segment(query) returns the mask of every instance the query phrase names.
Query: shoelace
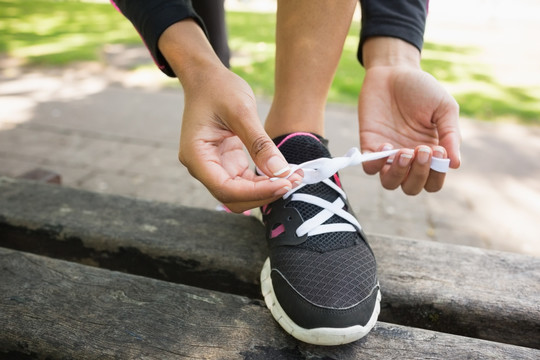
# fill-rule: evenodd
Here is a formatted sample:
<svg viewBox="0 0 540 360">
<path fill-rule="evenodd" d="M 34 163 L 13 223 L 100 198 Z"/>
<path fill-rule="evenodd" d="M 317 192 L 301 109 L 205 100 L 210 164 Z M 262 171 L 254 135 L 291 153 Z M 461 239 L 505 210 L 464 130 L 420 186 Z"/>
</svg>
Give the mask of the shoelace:
<svg viewBox="0 0 540 360">
<path fill-rule="evenodd" d="M 304 174 L 302 184 L 312 184 L 320 182 L 328 178 L 336 173 L 340 170 L 349 166 L 359 165 L 364 162 L 386 158 L 395 154 L 400 150 L 398 149 L 369 153 L 361 154 L 358 148 L 351 148 L 343 157 L 327 158 L 321 158 L 313 160 L 297 165 L 292 165 L 288 177 L 301 168 Z M 430 166 L 435 171 L 443 173 L 448 172 L 450 161 L 451 160 L 433 157 Z"/>
<path fill-rule="evenodd" d="M 343 200 L 347 198 L 345 192 L 337 185 L 329 179 L 340 170 L 349 166 L 358 165 L 364 162 L 385 158 L 394 155 L 400 150 L 398 149 L 371 153 L 361 154 L 357 148 L 351 148 L 343 157 L 327 158 L 320 158 L 297 165 L 292 165 L 288 177 L 301 168 L 304 174 L 302 184 L 287 192 L 282 199 L 287 199 L 292 196 L 291 201 L 302 201 L 322 208 L 323 210 L 299 226 L 296 231 L 297 236 L 301 237 L 306 234 L 309 236 L 335 232 L 355 232 L 360 230 L 361 226 L 357 220 L 349 213 L 343 209 L 345 204 Z M 311 184 L 319 183 L 322 182 L 337 192 L 340 196 L 333 202 L 327 201 L 319 197 L 307 194 L 296 194 L 296 192 L 305 186 Z M 444 173 L 448 171 L 450 160 L 432 157 L 432 161 L 430 167 L 435 171 Z M 323 224 L 335 214 L 348 222 L 341 223 Z"/>
</svg>

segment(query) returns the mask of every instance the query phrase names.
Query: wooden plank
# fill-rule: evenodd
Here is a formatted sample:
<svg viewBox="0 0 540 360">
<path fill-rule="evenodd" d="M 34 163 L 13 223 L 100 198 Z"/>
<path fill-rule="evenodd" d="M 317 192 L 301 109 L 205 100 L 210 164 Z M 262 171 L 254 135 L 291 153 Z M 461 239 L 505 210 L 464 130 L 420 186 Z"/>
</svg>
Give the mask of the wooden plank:
<svg viewBox="0 0 540 360">
<path fill-rule="evenodd" d="M 516 254 L 484 250 L 477 248 L 461 246 L 453 246 L 440 243 L 372 236 L 373 248 L 378 260 L 379 275 L 384 299 L 381 319 L 409 326 L 414 326 L 457 334 L 536 348 L 540 348 L 540 259 Z"/>
<path fill-rule="evenodd" d="M 104 195 L 77 190 L 3 179 L 0 183 L 0 245 L 12 248 L 171 281 L 259 298 L 258 275 L 266 253 L 263 226 L 253 218 Z M 380 320 L 535 348 L 540 347 L 540 259 L 520 255 L 438 243 L 372 235 L 370 242 L 377 257 L 383 296 Z"/>
<path fill-rule="evenodd" d="M 253 218 L 231 214 L 100 194 L 63 187 L 50 186 L 27 181 L 0 178 L 0 235 L 0 246 L 22 250 L 107 268 L 197 286 L 207 284 L 215 290 L 237 293 L 255 297 L 260 296 L 260 291 L 255 284 L 266 255 L 266 243 L 260 222 Z"/>
<path fill-rule="evenodd" d="M 317 359 L 405 358 L 410 359 L 440 358 L 451 359 L 478 358 L 506 359 L 510 358 L 537 359 L 540 355 L 538 350 L 439 333 L 383 323 L 379 323 L 367 337 L 349 345 L 334 347 L 311 346 L 297 341 L 280 329 L 261 302 L 244 297 L 201 289 L 82 265 L 21 252 L 0 248 L 0 325 L 0 354 L 23 355 L 42 358 L 107 359 L 111 358 L 134 359 L 150 358 L 261 359 L 277 358 L 282 359 L 312 358 Z"/>
</svg>

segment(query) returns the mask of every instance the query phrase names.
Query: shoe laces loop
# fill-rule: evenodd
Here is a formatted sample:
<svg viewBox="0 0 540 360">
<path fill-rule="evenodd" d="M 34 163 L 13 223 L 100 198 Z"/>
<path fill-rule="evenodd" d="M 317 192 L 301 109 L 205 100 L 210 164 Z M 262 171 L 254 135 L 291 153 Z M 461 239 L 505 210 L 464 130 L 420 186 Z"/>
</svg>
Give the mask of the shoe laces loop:
<svg viewBox="0 0 540 360">
<path fill-rule="evenodd" d="M 320 158 L 302 163 L 298 165 L 292 165 L 288 177 L 298 170 L 302 170 L 304 174 L 302 184 L 314 184 L 322 181 L 332 176 L 340 170 L 350 166 L 358 165 L 364 162 L 369 161 L 377 160 L 389 157 L 399 152 L 399 149 L 368 153 L 361 154 L 358 148 L 352 147 L 343 157 L 325 158 Z M 440 158 L 432 157 L 430 168 L 435 171 L 443 173 L 447 172 L 449 168 L 450 160 Z"/>
<path fill-rule="evenodd" d="M 327 233 L 336 232 L 355 232 L 361 230 L 361 226 L 354 216 L 344 209 L 346 197 L 345 192 L 339 186 L 329 179 L 340 170 L 349 166 L 358 165 L 364 162 L 386 158 L 396 154 L 399 149 L 370 153 L 361 154 L 358 148 L 351 148 L 343 157 L 327 158 L 321 158 L 313 160 L 297 165 L 292 165 L 287 178 L 297 171 L 302 170 L 304 174 L 302 183 L 289 191 L 283 195 L 283 199 L 291 198 L 291 201 L 302 201 L 320 207 L 322 210 L 317 214 L 303 223 L 296 231 L 297 236 L 301 237 L 306 234 L 310 236 Z M 313 184 L 322 182 L 333 189 L 340 195 L 333 203 L 316 196 L 302 193 L 298 194 L 296 192 L 307 185 Z M 444 173 L 448 171 L 450 160 L 432 157 L 432 161 L 430 166 L 433 170 Z M 341 223 L 323 224 L 328 220 L 335 214 L 347 222 Z"/>
</svg>

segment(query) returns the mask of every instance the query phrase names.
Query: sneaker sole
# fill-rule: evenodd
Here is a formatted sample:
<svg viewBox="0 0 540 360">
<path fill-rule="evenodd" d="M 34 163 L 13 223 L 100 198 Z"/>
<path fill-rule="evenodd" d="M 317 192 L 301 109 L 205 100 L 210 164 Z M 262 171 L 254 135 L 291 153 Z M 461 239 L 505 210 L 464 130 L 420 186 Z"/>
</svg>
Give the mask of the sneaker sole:
<svg viewBox="0 0 540 360">
<path fill-rule="evenodd" d="M 368 323 L 364 326 L 357 325 L 344 328 L 319 328 L 307 329 L 299 326 L 289 318 L 280 305 L 274 293 L 271 277 L 271 271 L 270 260 L 268 257 L 263 266 L 261 273 L 261 287 L 266 305 L 275 319 L 285 331 L 297 339 L 310 344 L 319 345 L 340 345 L 349 343 L 360 339 L 369 333 L 376 323 L 380 310 L 380 306 L 381 294 L 379 289 L 378 291 L 376 305 L 373 313 Z"/>
</svg>

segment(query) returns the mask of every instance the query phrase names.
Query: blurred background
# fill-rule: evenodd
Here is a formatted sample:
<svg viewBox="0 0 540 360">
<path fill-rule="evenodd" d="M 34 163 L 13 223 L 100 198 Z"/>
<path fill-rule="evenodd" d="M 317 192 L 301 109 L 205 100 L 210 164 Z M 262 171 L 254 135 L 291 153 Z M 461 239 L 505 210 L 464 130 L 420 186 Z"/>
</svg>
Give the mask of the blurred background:
<svg viewBox="0 0 540 360">
<path fill-rule="evenodd" d="M 177 80 L 165 77 L 155 66 L 132 25 L 106 1 L 44 0 L 32 1 L 0 0 L 0 175 L 16 177 L 38 167 L 61 174 L 63 185 L 94 191 L 212 209 L 218 204 L 177 160 L 178 139 L 183 105 L 182 90 Z M 444 189 L 437 193 L 408 197 L 400 192 L 383 190 L 377 177 L 365 175 L 360 167 L 343 170 L 344 185 L 363 226 L 367 232 L 460 244 L 540 256 L 540 47 L 537 37 L 540 32 L 540 2 L 533 0 L 431 0 L 421 66 L 441 81 L 460 103 L 463 141 L 463 167 L 448 174 Z M 268 0 L 226 0 L 226 18 L 231 52 L 231 69 L 249 82 L 258 97 L 261 120 L 268 111 L 273 91 L 274 39 L 276 2 Z M 338 157 L 357 144 L 356 103 L 364 73 L 356 58 L 360 20 L 357 10 L 330 94 L 327 109 L 327 134 L 333 154 Z"/>
</svg>

